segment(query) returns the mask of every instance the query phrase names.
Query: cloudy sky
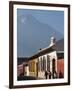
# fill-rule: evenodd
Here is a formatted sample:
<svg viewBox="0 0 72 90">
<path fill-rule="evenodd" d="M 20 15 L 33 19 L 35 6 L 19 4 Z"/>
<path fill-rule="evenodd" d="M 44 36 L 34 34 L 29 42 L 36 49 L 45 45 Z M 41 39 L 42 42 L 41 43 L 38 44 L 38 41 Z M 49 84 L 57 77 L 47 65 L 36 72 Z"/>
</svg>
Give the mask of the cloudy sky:
<svg viewBox="0 0 72 90">
<path fill-rule="evenodd" d="M 63 39 L 64 33 L 64 13 L 63 11 L 59 11 L 39 10 L 23 9 L 18 9 L 17 12 L 17 56 L 19 57 L 23 57 L 30 56 L 37 52 L 37 51 L 39 48 L 43 48 L 47 46 L 49 42 L 50 37 L 53 35 L 54 35 L 55 38 L 55 35 L 57 39 L 61 39 L 61 36 Z M 45 28 L 45 32 L 44 30 Z M 53 34 L 52 33 L 53 30 Z"/>
</svg>

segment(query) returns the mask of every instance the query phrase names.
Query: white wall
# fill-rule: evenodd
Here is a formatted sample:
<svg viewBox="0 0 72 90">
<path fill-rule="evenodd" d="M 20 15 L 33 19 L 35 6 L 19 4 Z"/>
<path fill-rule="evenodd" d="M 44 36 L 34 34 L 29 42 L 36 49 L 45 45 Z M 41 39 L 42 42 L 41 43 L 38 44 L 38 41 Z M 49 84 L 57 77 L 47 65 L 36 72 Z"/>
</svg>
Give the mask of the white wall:
<svg viewBox="0 0 72 90">
<path fill-rule="evenodd" d="M 9 2 L 8 1 L 10 0 L 0 0 L 0 90 L 8 90 L 9 88 L 8 89 L 9 84 L 8 80 L 9 82 L 9 73 L 8 75 L 9 71 Z M 48 90 L 48 89 L 53 90 L 64 90 L 69 89 L 67 90 L 72 90 L 72 77 L 71 78 L 71 85 L 69 86 L 59 86 L 61 87 L 57 86 L 55 87 L 50 87 L 38 88 L 34 88 L 24 89 L 27 90 L 34 90 L 38 89 L 39 90 L 40 89 L 45 90 L 43 89 Z M 26 1 L 36 1 L 40 2 L 38 1 L 42 2 L 46 2 L 59 3 L 64 3 L 71 4 L 71 11 L 72 11 L 72 0 L 23 0 Z M 71 25 L 72 23 L 72 17 L 71 18 Z M 72 76 L 72 72 L 71 71 L 71 76 Z M 72 16 L 72 12 L 71 12 L 71 16 Z M 72 35 L 72 31 L 71 29 L 71 33 Z M 72 30 L 72 25 L 71 28 Z M 71 45 L 72 47 L 72 42 Z M 71 66 L 72 69 L 72 64 Z M 72 63 L 72 61 L 70 62 Z M 72 36 L 71 37 L 72 39 Z M 72 48 L 71 49 L 72 51 Z M 72 57 L 71 58 L 72 60 Z"/>
</svg>

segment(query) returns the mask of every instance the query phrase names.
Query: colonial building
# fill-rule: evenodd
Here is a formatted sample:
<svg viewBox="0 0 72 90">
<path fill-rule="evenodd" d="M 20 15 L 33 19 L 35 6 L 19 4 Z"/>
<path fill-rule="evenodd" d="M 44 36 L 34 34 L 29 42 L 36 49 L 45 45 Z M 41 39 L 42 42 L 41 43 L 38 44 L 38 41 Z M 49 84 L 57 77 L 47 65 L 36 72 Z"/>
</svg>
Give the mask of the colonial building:
<svg viewBox="0 0 72 90">
<path fill-rule="evenodd" d="M 64 56 L 63 58 L 64 54 L 64 50 L 60 47 L 57 46 L 59 46 L 58 42 L 59 44 L 59 40 L 57 43 L 54 37 L 51 37 L 51 42 L 49 46 L 45 48 L 41 49 L 34 55 L 29 58 L 29 75 L 31 75 L 35 76 L 39 78 L 45 78 L 45 71 L 47 71 L 51 72 L 52 76 L 51 74 L 51 78 L 54 78 L 54 74 L 56 71 L 59 78 L 59 72 L 61 71 L 63 75 L 64 73 Z M 49 79 L 49 76 L 48 77 Z"/>
<path fill-rule="evenodd" d="M 57 55 L 56 50 L 55 39 L 53 36 L 51 39 L 51 42 L 49 46 L 45 48 L 41 49 L 34 55 L 29 58 L 29 72 L 30 74 L 28 75 L 32 75 L 35 76 L 39 78 L 45 78 L 45 71 L 50 71 L 54 73 L 54 71 L 57 71 Z M 53 79 L 53 76 L 52 77 Z"/>
<path fill-rule="evenodd" d="M 39 77 L 38 76 L 38 58 L 36 56 L 35 58 L 31 57 L 30 59 L 29 57 L 28 67 L 29 65 L 29 76 Z"/>
<path fill-rule="evenodd" d="M 58 78 L 59 76 L 60 71 L 62 73 L 62 77 L 64 77 L 64 39 L 62 39 L 58 41 L 57 40 L 56 45 L 57 57 L 57 68 Z"/>
<path fill-rule="evenodd" d="M 27 63 L 24 62 L 23 67 L 24 68 L 23 71 L 24 71 L 24 75 L 31 76 L 33 76 L 39 79 L 40 78 L 41 79 L 45 79 L 45 72 L 47 71 L 51 73 L 51 77 L 49 77 L 49 74 L 47 78 L 52 79 L 50 78 L 54 78 L 54 74 L 57 73 L 58 78 L 59 77 L 59 73 L 61 73 L 63 76 L 64 78 L 64 47 L 63 43 L 62 46 L 59 46 L 60 44 L 59 40 L 57 43 L 54 37 L 51 37 L 51 41 L 49 46 L 45 48 L 39 50 L 36 54 L 32 56 L 27 59 Z M 62 48 L 63 46 L 63 50 Z"/>
<path fill-rule="evenodd" d="M 45 78 L 45 71 L 50 71 L 53 75 L 56 70 L 57 72 L 57 55 L 55 50 L 55 46 L 51 46 L 41 51 L 42 52 L 44 52 L 46 53 L 42 54 L 41 55 L 40 57 L 39 55 L 38 67 L 39 65 L 38 77 Z M 51 75 L 51 79 L 52 78 L 55 76 Z M 46 52 L 45 51 L 48 51 Z M 49 78 L 49 77 L 48 76 L 48 78 Z"/>
<path fill-rule="evenodd" d="M 63 78 L 64 76 L 64 51 L 57 51 L 57 58 L 58 56 L 57 63 L 57 69 L 58 77 L 60 77 L 59 74 L 61 71 L 62 75 L 61 77 Z"/>
</svg>

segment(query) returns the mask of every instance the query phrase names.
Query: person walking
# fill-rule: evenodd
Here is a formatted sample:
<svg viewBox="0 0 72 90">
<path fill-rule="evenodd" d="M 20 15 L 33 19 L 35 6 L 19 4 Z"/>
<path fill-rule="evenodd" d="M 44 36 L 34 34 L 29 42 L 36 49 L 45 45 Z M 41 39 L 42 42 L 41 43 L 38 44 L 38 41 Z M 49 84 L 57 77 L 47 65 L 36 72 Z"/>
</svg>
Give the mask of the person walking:
<svg viewBox="0 0 72 90">
<path fill-rule="evenodd" d="M 59 73 L 59 78 L 63 78 L 63 75 L 61 71 Z"/>
<path fill-rule="evenodd" d="M 46 70 L 45 73 L 45 78 L 47 79 L 48 72 Z"/>
<path fill-rule="evenodd" d="M 57 78 L 57 72 L 55 70 L 54 75 L 54 79 Z"/>
<path fill-rule="evenodd" d="M 48 74 L 50 80 L 51 78 L 51 71 L 48 71 Z"/>
</svg>

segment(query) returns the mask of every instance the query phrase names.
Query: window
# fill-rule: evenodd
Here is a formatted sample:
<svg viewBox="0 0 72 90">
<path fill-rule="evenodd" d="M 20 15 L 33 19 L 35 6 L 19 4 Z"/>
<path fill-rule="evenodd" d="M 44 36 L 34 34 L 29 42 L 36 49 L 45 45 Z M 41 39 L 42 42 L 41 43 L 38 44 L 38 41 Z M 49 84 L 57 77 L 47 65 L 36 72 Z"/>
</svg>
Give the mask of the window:
<svg viewBox="0 0 72 90">
<path fill-rule="evenodd" d="M 43 71 L 47 70 L 46 69 L 46 60 L 44 55 L 43 60 Z"/>
<path fill-rule="evenodd" d="M 40 58 L 41 64 L 41 71 L 43 71 L 43 62 L 42 57 Z"/>
<path fill-rule="evenodd" d="M 32 61 L 32 72 L 35 72 L 35 61 Z"/>
<path fill-rule="evenodd" d="M 38 60 L 38 71 L 40 71 L 40 64 L 41 66 L 39 59 Z"/>
<path fill-rule="evenodd" d="M 48 54 L 47 57 L 47 70 L 50 71 L 50 58 Z"/>
<path fill-rule="evenodd" d="M 52 70 L 54 73 L 55 69 L 55 59 L 53 59 L 52 62 Z"/>
<path fill-rule="evenodd" d="M 29 62 L 29 70 L 31 73 L 31 62 Z"/>
</svg>

